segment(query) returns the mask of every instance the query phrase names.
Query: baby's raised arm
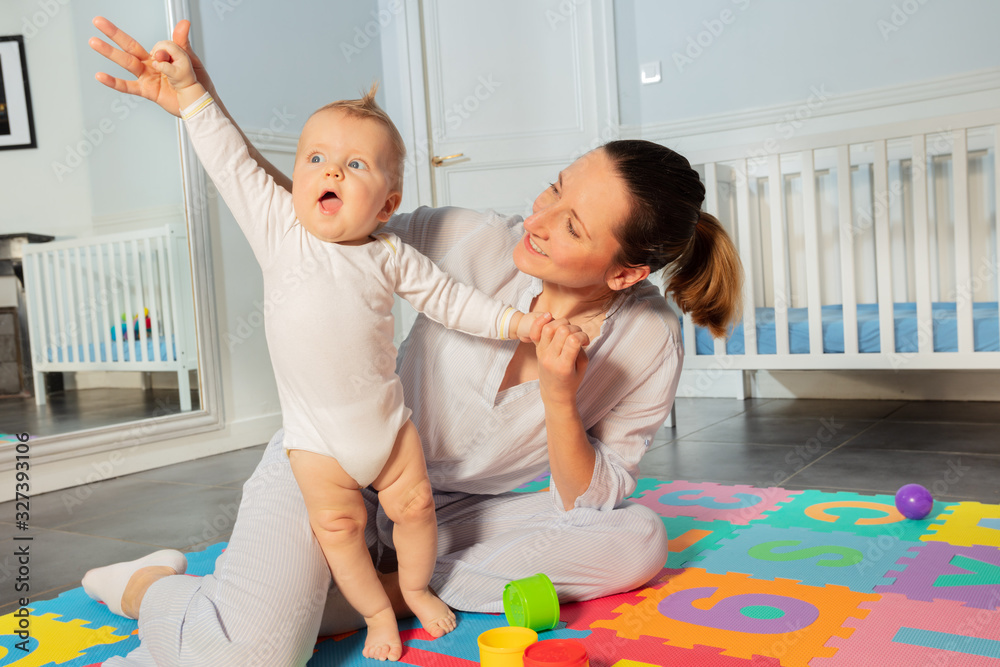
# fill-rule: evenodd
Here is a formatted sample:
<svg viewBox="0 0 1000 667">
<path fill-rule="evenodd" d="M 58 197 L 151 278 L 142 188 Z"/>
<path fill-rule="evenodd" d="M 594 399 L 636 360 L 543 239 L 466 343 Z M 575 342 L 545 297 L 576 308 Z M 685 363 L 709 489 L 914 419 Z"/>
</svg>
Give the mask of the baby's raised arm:
<svg viewBox="0 0 1000 667">
<path fill-rule="evenodd" d="M 171 41 L 161 41 L 150 50 L 149 66 L 161 74 L 164 84 L 175 92 L 185 126 L 199 159 L 241 228 L 262 268 L 269 268 L 279 244 L 295 221 L 291 193 L 279 186 L 274 178 L 255 160 L 243 136 L 215 102 L 204 86 L 198 80 L 190 57 L 179 45 Z"/>
</svg>

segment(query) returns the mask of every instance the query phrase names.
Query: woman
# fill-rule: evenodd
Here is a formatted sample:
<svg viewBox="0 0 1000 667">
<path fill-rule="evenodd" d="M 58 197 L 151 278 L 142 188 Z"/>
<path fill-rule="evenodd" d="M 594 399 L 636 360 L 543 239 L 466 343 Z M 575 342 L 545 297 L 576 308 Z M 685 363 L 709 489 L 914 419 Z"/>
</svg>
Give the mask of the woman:
<svg viewBox="0 0 1000 667">
<path fill-rule="evenodd" d="M 424 446 L 439 522 L 438 558 L 431 584 L 441 599 L 458 610 L 499 613 L 504 583 L 539 572 L 549 574 L 563 603 L 618 593 L 642 585 L 665 565 L 668 541 L 660 518 L 646 508 L 623 500 L 634 490 L 639 460 L 670 409 L 682 366 L 679 322 L 647 278 L 650 272 L 670 266 L 669 292 L 693 320 L 720 336 L 737 312 L 742 272 L 734 248 L 717 220 L 700 211 L 705 189 L 684 158 L 651 142 L 617 140 L 583 156 L 559 173 L 557 181 L 537 198 L 527 220 L 458 209 L 425 209 L 394 217 L 386 226 L 457 278 L 523 310 L 550 312 L 558 319 L 543 327 L 538 345 L 484 340 L 449 331 L 420 316 L 400 351 L 398 370 Z M 277 433 L 246 486 L 232 537 L 212 576 L 182 577 L 174 556 L 100 568 L 87 576 L 101 582 L 97 595 L 139 622 L 140 648 L 105 665 L 301 665 L 310 658 L 317 635 L 361 627 L 363 622 L 335 591 L 322 552 L 311 534 L 305 508 Z M 120 49 L 93 38 L 90 45 L 137 77 L 131 82 L 99 73 L 98 80 L 122 92 L 141 95 L 177 115 L 177 102 L 149 64 L 150 54 L 106 19 L 94 22 Z M 391 526 L 369 490 L 366 538 L 398 614 L 406 614 L 392 570 Z M 551 470 L 550 494 L 507 493 L 546 470 Z M 288 189 L 291 183 L 250 147 L 251 155 Z M 190 52 L 186 20 L 176 27 L 173 40 Z M 199 80 L 217 97 L 208 76 L 195 57 Z"/>
</svg>

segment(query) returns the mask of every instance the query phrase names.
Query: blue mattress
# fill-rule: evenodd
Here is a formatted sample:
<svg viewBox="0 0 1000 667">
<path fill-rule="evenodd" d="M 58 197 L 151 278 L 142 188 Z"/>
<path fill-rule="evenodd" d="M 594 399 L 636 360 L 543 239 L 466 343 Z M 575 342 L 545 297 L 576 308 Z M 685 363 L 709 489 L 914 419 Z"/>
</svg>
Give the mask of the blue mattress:
<svg viewBox="0 0 1000 667">
<path fill-rule="evenodd" d="M 153 341 L 147 338 L 145 355 L 139 357 L 142 344 L 140 340 L 122 342 L 122 346 L 124 361 L 128 362 L 133 358 L 140 358 L 140 361 L 176 361 L 176 346 L 171 345 L 173 356 L 167 357 L 167 340 L 161 336 L 159 348 L 159 355 L 155 360 L 153 353 Z M 93 363 L 109 361 L 105 343 L 101 342 L 99 346 L 99 359 L 95 357 L 95 346 L 91 343 L 85 348 L 88 355 L 84 356 L 85 349 L 83 345 L 69 347 L 68 362 L 81 363 L 88 362 Z M 67 361 L 64 357 L 65 348 L 48 348 L 48 362 L 53 363 Z M 117 342 L 112 342 L 110 346 L 110 362 L 118 362 L 119 351 Z"/>
<path fill-rule="evenodd" d="M 1000 351 L 1000 321 L 997 302 L 973 303 L 974 351 Z M 933 346 L 934 352 L 958 352 L 957 335 L 956 304 L 952 302 L 932 303 Z M 895 341 L 897 353 L 918 353 L 918 331 L 915 302 L 894 303 Z M 859 304 L 857 309 L 859 353 L 880 353 L 878 304 Z M 843 309 L 841 305 L 827 305 L 821 307 L 824 353 L 844 353 Z M 806 308 L 790 308 L 788 312 L 789 342 L 791 354 L 809 354 L 809 331 L 808 312 Z M 774 308 L 756 308 L 756 321 L 758 354 L 776 354 Z M 726 343 L 727 354 L 744 354 L 744 331 L 741 323 L 734 327 Z M 714 355 L 714 341 L 706 329 L 696 326 L 696 348 L 699 355 Z"/>
</svg>

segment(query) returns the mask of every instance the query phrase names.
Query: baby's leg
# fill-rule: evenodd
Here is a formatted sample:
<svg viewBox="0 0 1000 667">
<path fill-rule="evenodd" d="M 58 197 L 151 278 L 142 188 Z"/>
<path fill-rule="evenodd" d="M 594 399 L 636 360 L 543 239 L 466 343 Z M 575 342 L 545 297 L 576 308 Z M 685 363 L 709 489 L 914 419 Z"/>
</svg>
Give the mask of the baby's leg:
<svg viewBox="0 0 1000 667">
<path fill-rule="evenodd" d="M 454 629 L 456 625 L 455 614 L 428 587 L 435 564 L 437 548 L 437 528 L 432 490 L 428 478 L 419 435 L 413 423 L 408 420 L 398 433 L 393 450 L 385 466 L 373 485 L 379 492 L 379 501 L 387 516 L 394 522 L 393 541 L 399 564 L 399 584 L 403 597 L 410 609 L 418 618 L 426 631 L 437 638 Z"/>
<path fill-rule="evenodd" d="M 346 599 L 365 619 L 368 629 L 363 656 L 383 660 L 398 660 L 403 652 L 394 611 L 374 569 L 364 537 L 366 522 L 366 510 L 357 482 L 348 475 L 334 458 L 302 450 L 289 450 L 292 471 L 303 495 L 311 527 L 321 547 L 335 581 Z"/>
</svg>

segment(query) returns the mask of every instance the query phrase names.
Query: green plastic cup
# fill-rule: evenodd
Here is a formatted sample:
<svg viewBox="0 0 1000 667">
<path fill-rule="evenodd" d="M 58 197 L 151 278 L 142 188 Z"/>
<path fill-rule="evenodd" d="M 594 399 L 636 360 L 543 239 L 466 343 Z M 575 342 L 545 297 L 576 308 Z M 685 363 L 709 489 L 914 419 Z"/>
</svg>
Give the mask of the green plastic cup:
<svg viewBox="0 0 1000 667">
<path fill-rule="evenodd" d="M 559 624 L 560 612 L 559 602 L 555 588 L 550 579 L 542 572 L 529 577 L 512 581 L 505 586 L 503 593 L 503 602 L 506 619 L 510 626 L 531 628 L 537 632 L 555 628 Z"/>
</svg>

